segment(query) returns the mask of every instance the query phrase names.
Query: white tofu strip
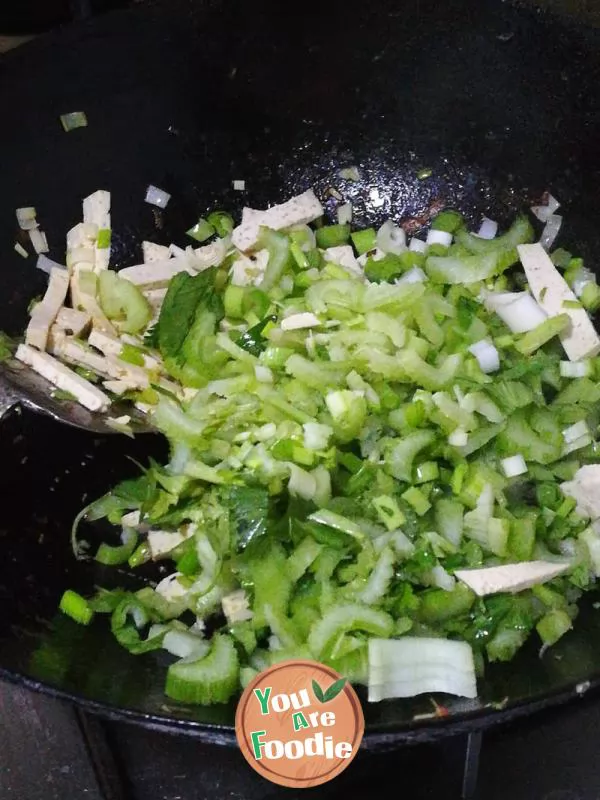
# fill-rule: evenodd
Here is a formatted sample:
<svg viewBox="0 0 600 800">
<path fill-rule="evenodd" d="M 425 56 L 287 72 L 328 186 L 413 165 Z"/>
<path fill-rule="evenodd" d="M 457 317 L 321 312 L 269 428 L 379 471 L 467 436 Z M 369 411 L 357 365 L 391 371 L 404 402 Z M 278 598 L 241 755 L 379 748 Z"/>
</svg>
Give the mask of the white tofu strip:
<svg viewBox="0 0 600 800">
<path fill-rule="evenodd" d="M 106 390 L 111 392 L 119 396 L 124 394 L 132 389 L 131 385 L 127 381 L 121 380 L 105 380 L 102 384 Z"/>
<path fill-rule="evenodd" d="M 64 328 L 62 328 L 56 323 L 50 327 L 46 348 L 48 352 L 56 352 L 64 343 L 68 335 Z"/>
<path fill-rule="evenodd" d="M 47 289 L 42 301 L 34 307 L 26 333 L 25 340 L 27 344 L 41 350 L 46 350 L 47 342 L 50 329 L 64 303 L 69 287 L 69 277 L 67 271 L 57 268 L 52 268 Z"/>
<path fill-rule="evenodd" d="M 83 212 L 84 224 L 92 224 L 96 226 L 98 230 L 110 230 L 111 226 L 111 218 L 110 214 L 111 196 L 109 191 L 99 190 L 84 199 L 83 204 Z M 94 242 L 95 260 L 94 267 L 94 271 L 99 272 L 108 268 L 110 259 L 110 247 L 104 248 L 98 248 L 96 239 Z"/>
<path fill-rule="evenodd" d="M 144 389 L 149 387 L 149 378 L 147 373 L 143 368 L 128 364 L 115 357 L 99 355 L 84 344 L 69 337 L 54 353 L 69 362 L 91 369 L 99 375 L 116 380 L 126 381 L 132 389 Z"/>
<path fill-rule="evenodd" d="M 280 230 L 298 224 L 308 224 L 323 215 L 324 210 L 313 190 L 309 190 L 283 203 L 272 207 L 264 211 L 247 208 L 243 208 L 242 223 L 232 232 L 232 242 L 239 250 L 246 251 L 254 248 L 258 241 L 261 225 L 276 230 Z"/>
<path fill-rule="evenodd" d="M 463 582 L 479 596 L 483 596 L 503 592 L 516 593 L 553 579 L 570 568 L 570 563 L 547 562 L 539 560 L 477 569 L 456 570 L 454 574 L 456 578 Z"/>
<path fill-rule="evenodd" d="M 127 279 L 143 290 L 165 288 L 173 277 L 180 272 L 185 271 L 192 275 L 195 274 L 187 257 L 180 257 L 156 262 L 129 267 L 119 270 L 118 275 L 123 278 Z"/>
<path fill-rule="evenodd" d="M 565 307 L 564 302 L 577 302 L 577 298 L 540 244 L 536 243 L 517 246 L 520 259 L 531 290 L 538 303 L 550 317 L 565 313 L 571 318 L 571 324 L 567 330 L 560 334 L 560 340 L 570 361 L 577 361 L 594 356 L 600 352 L 600 339 L 593 324 L 584 308 L 573 308 Z"/>
<path fill-rule="evenodd" d="M 16 358 L 27 365 L 59 389 L 71 393 L 78 401 L 82 405 L 92 411 L 106 411 L 110 405 L 110 398 L 103 392 L 91 383 L 48 354 L 40 352 L 27 345 L 20 344 L 16 352 Z"/>
<path fill-rule="evenodd" d="M 147 264 L 170 259 L 170 247 L 147 241 L 143 241 L 142 244 L 143 262 Z"/>
<path fill-rule="evenodd" d="M 56 317 L 55 325 L 66 332 L 75 336 L 80 336 L 85 333 L 91 324 L 91 317 L 87 312 L 81 311 L 63 306 L 59 311 Z"/>
<path fill-rule="evenodd" d="M 97 349 L 106 356 L 110 356 L 119 357 L 125 343 L 123 340 L 110 336 L 102 331 L 93 330 L 88 337 L 88 344 Z M 158 359 L 142 353 L 142 357 L 144 360 L 144 368 L 157 371 L 161 370 L 162 366 Z"/>
</svg>

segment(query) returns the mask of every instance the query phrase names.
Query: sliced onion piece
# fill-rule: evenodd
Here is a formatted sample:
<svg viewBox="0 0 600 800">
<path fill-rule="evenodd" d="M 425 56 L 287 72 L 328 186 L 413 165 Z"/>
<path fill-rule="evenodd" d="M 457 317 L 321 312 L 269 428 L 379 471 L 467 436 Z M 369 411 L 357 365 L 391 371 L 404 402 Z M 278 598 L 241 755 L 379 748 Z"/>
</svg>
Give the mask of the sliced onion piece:
<svg viewBox="0 0 600 800">
<path fill-rule="evenodd" d="M 445 246 L 449 246 L 452 242 L 453 237 L 451 233 L 442 230 L 430 229 L 427 235 L 426 244 L 429 245 L 439 244 Z"/>
<path fill-rule="evenodd" d="M 449 434 L 448 439 L 448 443 L 452 446 L 459 447 L 463 447 L 467 445 L 468 441 L 468 434 L 463 428 L 457 428 Z"/>
<path fill-rule="evenodd" d="M 338 173 L 341 178 L 352 182 L 356 182 L 360 181 L 361 177 L 359 170 L 355 165 L 350 167 L 340 169 Z"/>
<path fill-rule="evenodd" d="M 567 455 L 575 451 L 586 447 L 593 442 L 592 436 L 588 434 L 579 438 L 574 441 L 569 443 L 565 443 L 562 452 L 562 456 Z"/>
<path fill-rule="evenodd" d="M 153 185 L 149 185 L 146 193 L 145 202 L 163 209 L 167 206 L 171 198 L 171 195 L 165 191 Z"/>
<path fill-rule="evenodd" d="M 245 180 L 239 179 L 235 179 L 237 180 L 233 180 L 232 184 L 234 191 L 245 191 L 246 187 L 246 184 Z"/>
<path fill-rule="evenodd" d="M 493 293 L 489 292 L 482 299 L 487 309 L 495 312 L 509 328 L 512 333 L 521 333 L 529 331 L 535 328 L 547 318 L 546 314 L 533 297 L 527 292 L 516 292 Z"/>
<path fill-rule="evenodd" d="M 444 567 L 439 564 L 430 570 L 428 577 L 432 585 L 447 591 L 452 591 L 456 584 L 456 579 L 445 570 Z"/>
<path fill-rule="evenodd" d="M 503 471 L 507 478 L 510 478 L 527 473 L 528 469 L 524 457 L 520 454 L 503 459 L 500 462 Z"/>
<path fill-rule="evenodd" d="M 595 282 L 595 276 L 592 271 L 585 267 L 581 267 L 577 271 L 574 276 L 571 287 L 576 297 L 580 298 L 587 284 L 591 282 Z"/>
<path fill-rule="evenodd" d="M 531 211 L 540 221 L 545 223 L 552 214 L 560 207 L 560 203 L 549 193 L 547 195 L 547 203 L 544 205 L 540 205 L 531 207 Z"/>
<path fill-rule="evenodd" d="M 562 430 L 563 437 L 566 444 L 570 444 L 583 437 L 590 435 L 590 431 L 586 421 L 582 420 Z"/>
<path fill-rule="evenodd" d="M 468 349 L 476 358 L 482 371 L 487 374 L 496 371 L 500 368 L 500 360 L 498 351 L 491 341 L 487 339 L 483 339 L 471 345 Z"/>
<path fill-rule="evenodd" d="M 368 698 L 371 703 L 393 697 L 411 697 L 422 693 L 439 692 L 471 698 L 477 697 L 477 690 L 473 654 L 468 643 L 439 638 L 404 637 L 396 639 L 369 638 L 368 651 L 369 670 L 368 679 Z"/>
<path fill-rule="evenodd" d="M 340 225 L 350 224 L 352 220 L 353 208 L 351 203 L 344 203 L 338 207 L 337 212 L 337 220 Z"/>
<path fill-rule="evenodd" d="M 14 246 L 14 250 L 22 257 L 24 258 L 28 258 L 29 254 L 25 248 L 18 242 L 16 242 Z"/>
<path fill-rule="evenodd" d="M 427 248 L 427 244 L 422 240 L 416 237 L 412 237 L 409 244 L 409 251 L 414 252 L 421 253 L 425 253 Z"/>
<path fill-rule="evenodd" d="M 559 367 L 560 376 L 568 378 L 580 378 L 589 376 L 592 372 L 591 363 L 588 358 L 583 360 L 574 362 L 568 361 L 561 361 Z"/>
<path fill-rule="evenodd" d="M 553 214 L 548 217 L 548 218 L 540 238 L 540 243 L 545 250 L 549 250 L 552 246 L 560 230 L 563 219 L 561 215 Z"/>
<path fill-rule="evenodd" d="M 377 248 L 387 254 L 389 253 L 397 255 L 401 255 L 406 249 L 406 235 L 404 230 L 400 227 L 394 224 L 392 220 L 388 220 L 380 227 L 377 233 L 376 242 Z"/>
<path fill-rule="evenodd" d="M 395 281 L 396 285 L 423 282 L 427 281 L 427 276 L 423 270 L 418 267 L 414 267 L 405 273 L 400 278 Z"/>
<path fill-rule="evenodd" d="M 210 648 L 209 642 L 198 635 L 181 630 L 169 630 L 165 635 L 163 641 L 163 648 L 171 654 L 180 658 L 189 658 L 193 660 L 199 659 L 206 655 Z"/>
<path fill-rule="evenodd" d="M 495 238 L 497 234 L 498 228 L 498 223 L 484 216 L 483 219 L 478 232 L 477 231 L 477 236 L 482 239 L 491 240 Z"/>
</svg>

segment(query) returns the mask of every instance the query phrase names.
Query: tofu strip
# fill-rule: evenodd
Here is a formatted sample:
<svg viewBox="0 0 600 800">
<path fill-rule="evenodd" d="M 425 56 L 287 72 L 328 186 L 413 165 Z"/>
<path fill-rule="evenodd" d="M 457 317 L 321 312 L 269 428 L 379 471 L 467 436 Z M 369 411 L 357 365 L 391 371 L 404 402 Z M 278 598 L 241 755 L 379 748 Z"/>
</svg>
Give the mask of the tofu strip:
<svg viewBox="0 0 600 800">
<path fill-rule="evenodd" d="M 80 404 L 92 411 L 107 411 L 110 405 L 110 398 L 103 392 L 91 383 L 83 378 L 56 359 L 29 346 L 21 344 L 17 349 L 15 356 L 21 362 L 29 366 L 37 373 L 61 390 L 71 393 Z"/>
<path fill-rule="evenodd" d="M 55 354 L 72 363 L 88 368 L 100 375 L 113 379 L 126 381 L 132 389 L 144 389 L 149 387 L 149 376 L 143 368 L 128 364 L 112 356 L 103 356 L 91 350 L 82 343 L 72 339 L 67 339 L 59 345 Z"/>
<path fill-rule="evenodd" d="M 297 224 L 306 224 L 315 220 L 324 214 L 324 210 L 313 190 L 309 190 L 283 203 L 263 211 L 247 208 L 243 208 L 242 222 L 232 233 L 232 242 L 239 250 L 246 251 L 256 247 L 260 232 L 260 227 L 264 226 L 277 231 Z"/>
<path fill-rule="evenodd" d="M 560 334 L 560 340 L 569 359 L 575 361 L 595 356 L 600 352 L 600 339 L 593 324 L 584 308 L 565 307 L 565 302 L 578 302 L 577 298 L 540 244 L 531 244 L 519 245 L 517 249 L 531 290 L 537 302 L 550 317 L 565 313 L 571 318 L 571 324 L 567 330 Z"/>
<path fill-rule="evenodd" d="M 25 337 L 25 343 L 42 351 L 46 349 L 50 330 L 65 300 L 69 286 L 69 276 L 66 270 L 52 267 L 50 275 L 49 283 L 43 300 L 34 307 Z"/>
</svg>

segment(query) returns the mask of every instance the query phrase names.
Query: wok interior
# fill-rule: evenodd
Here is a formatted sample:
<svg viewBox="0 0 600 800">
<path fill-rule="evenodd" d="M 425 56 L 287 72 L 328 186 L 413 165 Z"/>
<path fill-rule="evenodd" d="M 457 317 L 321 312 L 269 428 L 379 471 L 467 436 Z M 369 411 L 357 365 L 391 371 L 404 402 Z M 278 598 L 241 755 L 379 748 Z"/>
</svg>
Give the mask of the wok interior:
<svg viewBox="0 0 600 800">
<path fill-rule="evenodd" d="M 28 109 L 0 130 L 0 151 L 15 155 L 4 166 L 0 242 L 14 242 L 13 208 L 34 203 L 56 258 L 61 259 L 65 232 L 78 218 L 80 198 L 99 187 L 112 190 L 117 267 L 140 261 L 139 241 L 182 242 L 192 220 L 209 208 L 263 207 L 312 186 L 323 197 L 332 186 L 354 205 L 357 225 L 416 217 L 438 203 L 461 210 L 475 225 L 483 213 L 504 223 L 548 188 L 562 201 L 566 220 L 560 243 L 581 253 L 592 267 L 600 242 L 597 213 L 600 52 L 596 33 L 572 30 L 534 12 L 495 2 L 419 3 L 405 9 L 387 0 L 372 9 L 346 4 L 342 26 L 337 6 L 284 10 L 269 1 L 262 8 L 169 2 L 99 20 L 91 26 L 52 36 L 8 59 L 0 84 L 7 107 L 18 107 L 27 92 Z M 164 442 L 157 438 L 94 437 L 28 413 L 14 414 L 0 426 L 3 560 L 0 565 L 0 668 L 7 675 L 21 674 L 71 695 L 207 733 L 200 725 L 229 726 L 233 719 L 232 707 L 185 709 L 164 704 L 161 655 L 133 658 L 117 646 L 103 621 L 86 630 L 56 615 L 57 600 L 67 586 L 85 592 L 132 577 L 73 561 L 68 530 L 86 495 L 90 500 L 138 468 L 127 458 L 164 455 Z M 489 669 L 479 702 L 454 701 L 452 710 L 477 715 L 486 703 L 510 696 L 513 705 L 567 695 L 574 684 L 600 674 L 600 623 L 585 609 L 574 630 L 552 650 L 559 657 L 539 660 L 532 644 L 511 664 Z M 0 280 L 3 328 L 14 334 L 24 328 L 28 300 L 43 291 L 46 277 L 8 252 Z M 368 731 L 406 737 L 414 714 L 431 710 L 425 699 L 367 706 Z M 90 127 L 65 136 L 57 122 L 60 112 L 85 108 Z M 150 182 L 173 193 L 167 211 L 159 214 L 141 201 Z M 357 165 L 362 178 L 354 183 L 339 178 L 339 168 Z M 245 179 L 248 191 L 242 196 L 231 189 L 233 179 Z M 429 179 L 417 178 L 423 168 L 432 170 Z"/>
</svg>

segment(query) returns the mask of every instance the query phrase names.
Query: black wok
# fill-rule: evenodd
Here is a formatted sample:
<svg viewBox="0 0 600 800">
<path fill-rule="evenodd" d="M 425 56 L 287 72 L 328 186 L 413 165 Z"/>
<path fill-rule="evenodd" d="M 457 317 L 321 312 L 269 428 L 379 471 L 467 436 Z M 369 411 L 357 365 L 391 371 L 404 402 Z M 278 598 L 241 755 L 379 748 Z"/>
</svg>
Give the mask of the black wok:
<svg viewBox="0 0 600 800">
<path fill-rule="evenodd" d="M 356 223 L 417 217 L 439 202 L 462 209 L 475 224 L 482 212 L 503 222 L 549 187 L 562 201 L 567 221 L 562 240 L 594 264 L 600 245 L 597 192 L 600 180 L 600 32 L 569 25 L 529 9 L 490 0 L 353 3 L 232 3 L 171 0 L 112 15 L 47 36 L 1 60 L 0 326 L 15 334 L 23 328 L 29 299 L 43 291 L 45 276 L 14 254 L 14 207 L 35 204 L 56 258 L 62 258 L 64 232 L 79 218 L 81 197 L 98 188 L 112 189 L 117 267 L 140 260 L 139 241 L 184 241 L 184 231 L 198 215 L 213 207 L 264 206 L 312 186 L 322 195 L 333 185 L 354 204 Z M 137 473 L 128 456 L 160 455 L 165 445 L 157 438 L 94 437 L 26 412 L 12 414 L 0 424 L 1 479 L 0 484 L 0 675 L 73 700 L 109 715 L 231 744 L 234 707 L 180 708 L 163 697 L 164 664 L 153 654 L 135 658 L 119 648 L 102 622 L 85 629 L 56 614 L 57 601 L 66 586 L 90 592 L 94 585 L 132 582 L 132 577 L 74 561 L 69 545 L 68 525 L 84 499 L 104 492 L 118 478 Z M 600 615 L 587 602 L 574 630 L 540 660 L 533 642 L 510 665 L 492 665 L 481 685 L 480 701 L 453 701 L 449 719 L 412 719 L 432 710 L 428 698 L 366 705 L 366 747 L 427 738 L 485 725 L 571 697 L 600 682 Z M 149 182 L 168 190 L 174 196 L 165 214 L 158 215 L 142 201 Z M 85 109 L 90 127 L 65 134 L 58 121 L 60 113 Z M 363 179 L 357 184 L 338 179 L 338 168 L 358 164 Z M 243 195 L 232 190 L 232 179 L 245 179 L 247 190 Z M 431 168 L 431 177 L 419 181 L 417 173 Z"/>
</svg>

